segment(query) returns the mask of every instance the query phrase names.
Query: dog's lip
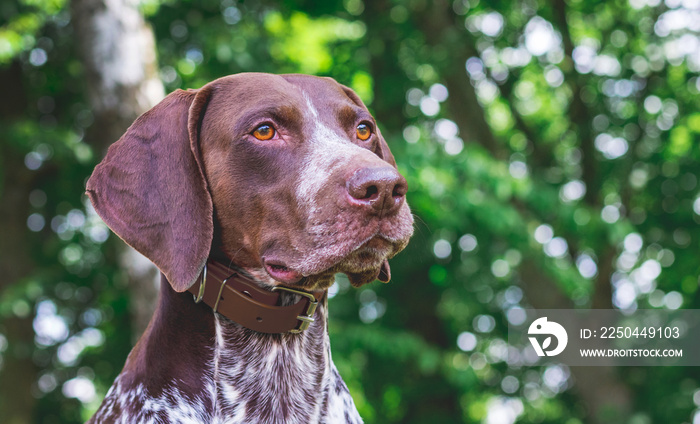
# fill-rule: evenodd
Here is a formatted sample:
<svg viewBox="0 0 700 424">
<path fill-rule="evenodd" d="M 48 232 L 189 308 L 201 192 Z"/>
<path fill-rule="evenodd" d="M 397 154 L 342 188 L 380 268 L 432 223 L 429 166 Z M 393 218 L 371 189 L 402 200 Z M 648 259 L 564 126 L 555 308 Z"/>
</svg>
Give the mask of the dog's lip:
<svg viewBox="0 0 700 424">
<path fill-rule="evenodd" d="M 379 234 L 375 234 L 362 242 L 356 247 L 338 259 L 330 263 L 326 264 L 324 268 L 319 271 L 311 272 L 307 275 L 323 274 L 329 270 L 335 270 L 335 272 L 344 272 L 347 270 L 352 272 L 352 268 L 348 269 L 346 261 L 351 261 L 360 259 L 364 264 L 365 269 L 377 267 L 378 273 L 381 266 L 391 255 L 393 250 L 392 243 Z"/>
<path fill-rule="evenodd" d="M 358 247 L 355 251 L 366 250 L 384 250 L 390 247 L 390 243 L 383 235 L 379 234 L 375 234 L 365 242 Z"/>
<path fill-rule="evenodd" d="M 299 282 L 304 277 L 301 273 L 290 268 L 283 262 L 277 259 L 267 258 L 263 258 L 264 267 L 267 273 L 274 279 L 285 284 L 291 284 Z"/>
<path fill-rule="evenodd" d="M 397 246 L 400 242 L 385 235 L 379 228 L 362 238 L 355 240 L 354 247 L 343 249 L 345 253 L 337 252 L 333 255 L 318 258 L 314 261 L 307 261 L 308 255 L 301 255 L 302 259 L 295 255 L 290 254 L 292 250 L 297 252 L 301 249 L 285 249 L 275 244 L 271 243 L 264 249 L 260 259 L 267 274 L 273 279 L 283 284 L 290 285 L 300 283 L 306 280 L 312 281 L 319 277 L 337 273 L 358 272 L 357 259 L 365 264 L 360 266 L 363 273 L 376 268 L 377 279 L 386 282 L 390 279 L 389 269 L 387 260 L 400 250 Z M 356 266 L 349 265 L 348 260 L 353 261 L 354 257 Z"/>
</svg>

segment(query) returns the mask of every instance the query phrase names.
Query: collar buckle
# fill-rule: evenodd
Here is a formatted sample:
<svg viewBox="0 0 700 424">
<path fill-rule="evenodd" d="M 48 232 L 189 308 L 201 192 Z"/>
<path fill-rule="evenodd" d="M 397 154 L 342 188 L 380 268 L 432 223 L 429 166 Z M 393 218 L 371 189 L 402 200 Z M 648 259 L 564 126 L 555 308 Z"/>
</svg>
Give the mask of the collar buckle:
<svg viewBox="0 0 700 424">
<path fill-rule="evenodd" d="M 205 293 L 207 276 L 207 266 L 205 263 L 197 295 L 193 295 L 194 300 L 195 304 L 200 303 L 203 299 Z M 229 279 L 238 275 L 235 273 L 230 276 L 222 281 L 221 285 L 218 292 L 217 299 L 212 309 L 214 312 L 218 312 L 218 306 L 225 286 Z"/>
<path fill-rule="evenodd" d="M 297 319 L 300 323 L 299 327 L 288 331 L 289 333 L 298 334 L 306 330 L 315 320 L 313 317 L 318 305 L 318 301 L 313 294 L 303 291 L 281 286 L 276 286 L 271 289 L 273 292 L 281 290 L 307 298 L 309 302 L 304 314 L 297 316 Z"/>
<path fill-rule="evenodd" d="M 207 274 L 207 265 L 206 262 L 203 269 L 203 273 L 201 278 L 199 288 L 197 296 L 193 294 L 195 304 L 196 303 L 200 303 L 202 300 L 204 296 L 206 284 Z"/>
</svg>

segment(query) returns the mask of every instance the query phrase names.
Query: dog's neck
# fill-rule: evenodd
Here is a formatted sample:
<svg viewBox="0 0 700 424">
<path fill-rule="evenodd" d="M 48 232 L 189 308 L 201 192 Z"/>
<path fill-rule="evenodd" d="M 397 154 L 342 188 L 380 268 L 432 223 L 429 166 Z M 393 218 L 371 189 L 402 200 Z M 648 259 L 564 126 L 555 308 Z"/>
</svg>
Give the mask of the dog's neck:
<svg viewBox="0 0 700 424">
<path fill-rule="evenodd" d="M 266 334 L 254 332 L 215 313 L 207 305 L 195 303 L 191 293 L 176 293 L 162 276 L 159 304 L 146 331 L 129 356 L 126 364 L 93 421 L 107 420 L 109 411 L 118 411 L 128 417 L 124 422 L 138 422 L 165 414 L 172 418 L 170 422 L 211 422 L 312 423 L 329 414 L 346 409 L 341 402 L 353 402 L 331 360 L 327 321 L 327 303 L 325 298 L 319 304 L 315 320 L 306 331 L 300 334 Z"/>
</svg>

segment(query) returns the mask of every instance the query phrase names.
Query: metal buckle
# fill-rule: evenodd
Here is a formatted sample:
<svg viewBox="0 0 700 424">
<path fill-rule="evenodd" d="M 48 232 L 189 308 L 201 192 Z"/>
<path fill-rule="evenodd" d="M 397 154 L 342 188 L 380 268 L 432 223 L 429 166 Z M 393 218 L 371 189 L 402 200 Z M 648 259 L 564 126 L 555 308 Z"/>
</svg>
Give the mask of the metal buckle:
<svg viewBox="0 0 700 424">
<path fill-rule="evenodd" d="M 203 298 L 205 290 L 207 273 L 207 265 L 205 264 L 203 269 L 203 273 L 199 288 L 198 294 L 195 297 L 193 294 L 194 300 L 194 302 L 197 303 L 201 302 Z"/>
<path fill-rule="evenodd" d="M 203 299 L 205 291 L 207 274 L 207 265 L 205 264 L 202 277 L 197 296 L 193 295 L 194 301 L 196 303 L 200 303 Z M 216 313 L 218 309 L 218 305 L 222 295 L 223 289 L 229 279 L 237 275 L 235 272 L 234 274 L 222 281 L 215 305 L 213 307 L 213 311 Z"/>
<path fill-rule="evenodd" d="M 237 275 L 235 272 L 234 274 L 223 280 L 218 294 L 217 299 L 213 308 L 214 313 L 218 313 L 218 305 L 222 295 L 223 290 L 228 280 L 229 279 Z"/>
<path fill-rule="evenodd" d="M 318 302 L 314 296 L 310 293 L 304 291 L 292 289 L 287 287 L 281 286 L 276 286 L 272 288 L 272 291 L 276 291 L 281 290 L 285 291 L 305 297 L 309 300 L 309 304 L 306 311 L 304 315 L 297 316 L 297 320 L 301 321 L 299 328 L 290 330 L 289 333 L 296 334 L 301 333 L 307 329 L 314 320 L 313 316 L 317 308 Z"/>
</svg>

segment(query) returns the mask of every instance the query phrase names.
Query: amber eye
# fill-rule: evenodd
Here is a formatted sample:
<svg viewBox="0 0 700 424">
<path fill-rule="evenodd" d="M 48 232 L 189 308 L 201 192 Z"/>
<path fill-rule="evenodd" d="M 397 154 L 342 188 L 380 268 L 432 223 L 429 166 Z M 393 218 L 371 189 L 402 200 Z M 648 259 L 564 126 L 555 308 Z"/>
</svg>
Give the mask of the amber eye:
<svg viewBox="0 0 700 424">
<path fill-rule="evenodd" d="M 370 138 L 371 134 L 371 130 L 369 126 L 363 123 L 358 125 L 356 129 L 356 133 L 359 139 L 364 141 Z"/>
<path fill-rule="evenodd" d="M 252 134 L 256 139 L 266 141 L 264 140 L 269 140 L 273 138 L 275 134 L 275 131 L 273 127 L 265 124 L 265 125 L 258 126 Z"/>
</svg>

